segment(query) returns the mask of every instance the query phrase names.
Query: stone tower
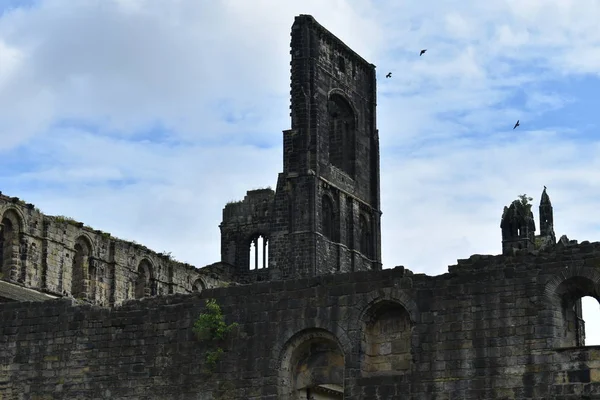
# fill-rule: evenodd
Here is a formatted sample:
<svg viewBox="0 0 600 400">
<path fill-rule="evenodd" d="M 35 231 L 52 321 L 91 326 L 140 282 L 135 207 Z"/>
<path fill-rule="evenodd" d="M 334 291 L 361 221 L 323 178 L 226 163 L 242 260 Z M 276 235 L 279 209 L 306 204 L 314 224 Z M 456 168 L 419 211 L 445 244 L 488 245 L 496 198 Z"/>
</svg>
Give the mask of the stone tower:
<svg viewBox="0 0 600 400">
<path fill-rule="evenodd" d="M 535 236 L 535 225 L 530 204 L 525 205 L 520 200 L 516 200 L 508 207 L 505 206 L 501 221 L 503 254 L 510 254 L 515 250 L 525 249 L 532 250 L 541 250 L 546 248 L 550 248 L 556 244 L 556 239 L 553 224 L 553 207 L 544 185 L 539 207 L 540 227 L 540 235 Z"/>
<path fill-rule="evenodd" d="M 284 276 L 305 276 L 381 268 L 379 156 L 379 143 L 376 125 L 376 81 L 375 66 L 367 62 L 308 15 L 301 15 L 295 18 L 291 35 L 291 129 L 284 132 L 284 153 L 283 172 L 279 175 L 275 201 L 275 224 L 272 238 L 280 243 L 272 253 L 274 264 Z"/>
<path fill-rule="evenodd" d="M 244 201 L 227 205 L 221 226 L 222 240 L 222 260 L 242 270 L 248 270 L 252 262 L 248 252 L 256 237 L 264 237 L 268 247 L 268 262 L 261 275 L 267 274 L 269 279 L 317 275 L 330 273 L 381 269 L 381 254 L 379 152 L 379 141 L 376 126 L 376 81 L 375 66 L 366 61 L 308 15 L 300 15 L 294 20 L 291 36 L 291 129 L 283 131 L 283 171 L 279 174 L 275 192 L 260 194 L 249 192 Z M 258 196 L 265 204 L 261 213 L 249 216 L 248 211 L 258 209 Z"/>
<path fill-rule="evenodd" d="M 543 238 L 547 238 L 554 244 L 556 243 L 556 239 L 554 230 L 553 225 L 553 210 L 551 202 L 546 190 L 545 186 L 541 196 L 539 209 L 540 221 L 540 236 Z"/>
<path fill-rule="evenodd" d="M 531 250 L 535 250 L 535 224 L 530 204 L 525 205 L 521 200 L 514 200 L 509 207 L 504 207 L 504 209 L 501 221 L 502 241 L 503 254 L 507 255 L 516 250 L 526 249 Z"/>
</svg>

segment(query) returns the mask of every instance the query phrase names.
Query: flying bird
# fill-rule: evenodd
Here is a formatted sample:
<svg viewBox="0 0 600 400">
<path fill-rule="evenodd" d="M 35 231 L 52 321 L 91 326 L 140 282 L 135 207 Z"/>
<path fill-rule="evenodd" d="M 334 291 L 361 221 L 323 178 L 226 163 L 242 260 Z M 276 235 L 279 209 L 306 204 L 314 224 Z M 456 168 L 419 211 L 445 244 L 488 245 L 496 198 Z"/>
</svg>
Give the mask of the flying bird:
<svg viewBox="0 0 600 400">
<path fill-rule="evenodd" d="M 420 51 L 420 56 L 422 56 L 427 50 L 428 49 L 424 49 Z"/>
<path fill-rule="evenodd" d="M 392 74 L 390 71 L 386 76 L 386 78 L 391 78 Z"/>
<path fill-rule="evenodd" d="M 518 119 L 515 125 L 514 124 L 513 130 L 517 128 L 516 127 L 520 126 L 519 120 Z"/>
</svg>

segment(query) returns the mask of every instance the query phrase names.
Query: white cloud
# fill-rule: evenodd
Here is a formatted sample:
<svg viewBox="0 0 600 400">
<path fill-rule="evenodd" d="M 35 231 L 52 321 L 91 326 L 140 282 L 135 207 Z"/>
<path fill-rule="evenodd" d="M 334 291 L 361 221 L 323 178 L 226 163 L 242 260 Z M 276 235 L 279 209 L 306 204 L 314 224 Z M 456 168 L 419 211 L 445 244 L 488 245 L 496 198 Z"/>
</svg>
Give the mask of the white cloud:
<svg viewBox="0 0 600 400">
<path fill-rule="evenodd" d="M 80 2 L 47 0 L 32 8 L 13 11 L 0 15 L 0 163 L 22 164 L 18 169 L 0 171 L 0 190 L 34 203 L 50 214 L 68 214 L 99 229 L 173 253 L 175 257 L 201 266 L 218 260 L 220 212 L 227 201 L 242 198 L 248 189 L 274 184 L 281 167 L 281 131 L 289 127 L 289 58 L 290 27 L 296 14 L 309 14 L 378 68 L 378 117 L 382 157 L 383 261 L 385 266 L 403 265 L 415 271 L 436 274 L 473 253 L 499 253 L 501 209 L 523 192 L 538 198 L 542 185 L 547 185 L 554 204 L 557 233 L 581 240 L 599 240 L 599 228 L 593 217 L 600 207 L 600 180 L 597 176 L 599 140 L 581 133 L 596 122 L 581 114 L 579 126 L 564 126 L 556 117 L 551 124 L 543 121 L 583 98 L 548 85 L 574 77 L 585 78 L 597 86 L 600 69 L 600 4 L 593 0 L 443 1 L 433 8 L 422 2 L 379 2 L 367 0 L 306 1 L 260 0 L 185 1 L 111 0 Z M 160 142 L 146 131 L 162 126 Z M 114 188 L 118 179 L 130 184 Z M 422 58 L 417 55 L 423 47 L 429 50 Z M 518 118 L 522 127 L 511 130 Z M 391 70 L 393 79 L 382 77 Z"/>
</svg>

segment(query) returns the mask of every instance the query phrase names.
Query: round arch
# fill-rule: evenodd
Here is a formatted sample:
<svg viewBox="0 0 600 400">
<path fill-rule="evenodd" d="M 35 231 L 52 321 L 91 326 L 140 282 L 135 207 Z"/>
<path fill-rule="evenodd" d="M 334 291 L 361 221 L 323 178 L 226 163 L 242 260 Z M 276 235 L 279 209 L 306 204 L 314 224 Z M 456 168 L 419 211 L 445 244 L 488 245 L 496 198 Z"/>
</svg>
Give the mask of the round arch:
<svg viewBox="0 0 600 400">
<path fill-rule="evenodd" d="M 591 267 L 580 266 L 567 267 L 562 271 L 549 279 L 544 288 L 544 296 L 546 300 L 542 307 L 549 308 L 555 312 L 558 318 L 552 321 L 553 334 L 552 338 L 555 347 L 585 346 L 585 322 L 583 318 L 583 312 L 581 299 L 588 296 L 594 298 L 600 303 L 600 272 Z"/>
<path fill-rule="evenodd" d="M 198 275 L 192 284 L 192 292 L 201 292 L 208 287 L 206 285 L 204 279 L 199 276 Z"/>
<path fill-rule="evenodd" d="M 152 262 L 148 258 L 144 257 L 139 261 L 137 269 L 137 276 L 134 283 L 135 287 L 135 298 L 149 297 L 155 294 L 153 285 L 154 281 L 154 267 Z"/>
<path fill-rule="evenodd" d="M 89 236 L 85 233 L 81 233 L 76 239 L 74 243 L 74 247 L 76 252 L 76 246 L 79 245 L 86 249 L 87 251 L 87 255 L 92 257 L 94 248 L 93 247 L 93 242 Z"/>
<path fill-rule="evenodd" d="M 25 219 L 22 213 L 19 209 L 15 207 L 9 206 L 2 211 L 0 219 L 0 222 L 4 220 L 4 219 L 8 219 L 12 224 L 18 228 L 19 232 L 22 232 L 24 229 L 24 221 Z"/>
<path fill-rule="evenodd" d="M 149 258 L 145 257 L 140 260 L 138 264 L 137 271 L 143 270 L 144 273 L 148 280 L 153 280 L 154 278 L 154 266 L 152 262 Z"/>
<path fill-rule="evenodd" d="M 559 274 L 554 275 L 546 284 L 544 288 L 544 295 L 548 301 L 555 302 L 567 291 L 571 290 L 591 296 L 596 298 L 600 297 L 600 271 L 589 267 L 578 266 L 567 267 Z"/>
<path fill-rule="evenodd" d="M 91 294 L 89 290 L 90 279 L 90 257 L 92 256 L 93 252 L 92 242 L 88 236 L 84 234 L 80 234 L 75 240 L 73 247 L 73 254 L 71 262 L 71 294 L 77 298 L 87 298 Z"/>
<path fill-rule="evenodd" d="M 262 230 L 258 230 L 248 235 L 244 245 L 247 252 L 247 268 L 250 270 L 264 269 L 268 267 L 268 248 L 270 240 L 268 234 Z M 262 253 L 262 259 L 258 256 Z M 262 241 L 258 240 L 262 237 Z"/>
<path fill-rule="evenodd" d="M 411 370 L 414 359 L 414 350 L 418 345 L 418 338 L 413 329 L 420 320 L 419 312 L 415 303 L 406 292 L 397 289 L 387 288 L 369 294 L 360 308 L 358 323 L 360 334 L 361 373 L 367 376 L 385 374 L 397 374 L 405 373 Z"/>
<path fill-rule="evenodd" d="M 281 347 L 277 346 L 274 350 L 277 362 L 275 364 L 278 368 L 278 398 L 284 400 L 291 400 L 297 398 L 293 396 L 302 390 L 306 395 L 309 390 L 316 390 L 320 387 L 334 388 L 339 393 L 343 394 L 345 374 L 344 373 L 348 356 L 351 351 L 350 342 L 344 333 L 340 338 L 327 329 L 315 327 L 301 330 L 290 336 Z"/>
<path fill-rule="evenodd" d="M 332 98 L 338 97 L 344 101 L 350 108 L 353 114 L 354 122 L 355 126 L 358 126 L 358 116 L 359 114 L 356 107 L 352 101 L 350 96 L 346 92 L 341 89 L 337 88 L 333 88 L 328 92 L 327 96 L 327 100 L 331 102 Z"/>
<path fill-rule="evenodd" d="M 0 217 L 0 254 L 0 271 L 4 280 L 24 283 L 27 277 L 26 270 L 26 262 L 22 260 L 23 244 L 22 240 L 23 238 L 21 234 L 24 229 L 24 219 L 20 210 L 14 207 L 10 206 L 5 208 Z"/>
<path fill-rule="evenodd" d="M 262 230 L 257 230 L 259 231 L 254 231 L 246 236 L 246 240 L 245 238 L 244 243 L 246 246 L 250 246 L 254 240 L 258 239 L 259 237 L 263 237 L 264 239 L 268 241 L 269 239 L 269 234 Z"/>
<path fill-rule="evenodd" d="M 416 324 L 420 323 L 420 313 L 416 304 L 412 298 L 403 289 L 389 288 L 386 288 L 368 293 L 364 301 L 357 305 L 359 313 L 359 321 L 364 321 L 369 313 L 371 311 L 380 303 L 395 303 L 405 308 L 409 315 L 412 323 Z"/>
</svg>

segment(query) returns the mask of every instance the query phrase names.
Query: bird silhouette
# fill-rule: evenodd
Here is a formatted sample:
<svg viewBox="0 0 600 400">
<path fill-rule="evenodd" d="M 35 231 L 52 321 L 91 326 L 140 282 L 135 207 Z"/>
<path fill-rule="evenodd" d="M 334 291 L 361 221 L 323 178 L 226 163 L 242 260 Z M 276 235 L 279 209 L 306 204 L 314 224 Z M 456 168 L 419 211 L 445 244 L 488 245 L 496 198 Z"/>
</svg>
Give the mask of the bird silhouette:
<svg viewBox="0 0 600 400">
<path fill-rule="evenodd" d="M 420 56 L 422 56 L 427 50 L 428 49 L 424 49 L 420 51 Z"/>
<path fill-rule="evenodd" d="M 386 78 L 391 78 L 392 74 L 390 71 L 386 76 Z"/>
<path fill-rule="evenodd" d="M 516 127 L 520 126 L 519 120 L 518 119 L 515 125 L 514 124 L 513 130 L 517 128 Z"/>
</svg>

